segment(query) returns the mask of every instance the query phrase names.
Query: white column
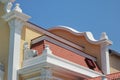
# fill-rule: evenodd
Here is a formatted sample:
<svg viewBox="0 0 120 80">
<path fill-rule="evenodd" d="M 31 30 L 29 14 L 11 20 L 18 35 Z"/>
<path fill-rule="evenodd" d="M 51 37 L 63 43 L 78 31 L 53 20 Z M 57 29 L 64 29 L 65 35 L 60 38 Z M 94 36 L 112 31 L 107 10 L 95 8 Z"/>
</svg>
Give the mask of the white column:
<svg viewBox="0 0 120 80">
<path fill-rule="evenodd" d="M 112 43 L 108 38 L 107 34 L 104 32 L 103 32 L 100 39 L 101 40 L 105 41 L 101 44 L 101 66 L 102 70 L 105 75 L 110 73 L 110 68 L 109 57 L 108 46 L 112 44 Z"/>
<path fill-rule="evenodd" d="M 101 62 L 102 70 L 104 74 L 109 74 L 110 72 L 110 68 L 109 57 L 108 46 L 104 44 L 102 44 L 101 47 Z"/>
<path fill-rule="evenodd" d="M 50 67 L 43 67 L 41 71 L 41 73 L 40 80 L 53 80 L 53 78 L 52 71 Z"/>
<path fill-rule="evenodd" d="M 21 21 L 17 19 L 14 19 L 9 21 L 10 31 L 10 39 L 9 54 L 9 60 L 8 64 L 9 62 L 8 67 L 9 65 L 8 70 L 8 77 L 9 79 L 7 80 L 17 80 L 17 69 L 19 69 L 19 64 L 20 66 L 19 62 L 20 64 L 19 60 L 20 56 L 20 48 L 21 34 L 21 30 L 23 25 L 22 21 Z"/>
<path fill-rule="evenodd" d="M 20 9 L 18 4 L 17 4 L 14 10 L 8 13 L 7 13 L 3 16 L 4 20 L 8 22 L 10 30 L 10 36 L 9 40 L 10 38 L 9 45 L 9 55 L 8 70 L 8 80 L 18 80 L 17 70 L 19 69 L 20 61 L 19 62 L 20 58 L 20 49 L 21 35 L 22 28 L 24 24 L 24 22 L 28 20 L 29 19 L 29 15 L 28 17 L 27 15 L 22 13 Z"/>
</svg>

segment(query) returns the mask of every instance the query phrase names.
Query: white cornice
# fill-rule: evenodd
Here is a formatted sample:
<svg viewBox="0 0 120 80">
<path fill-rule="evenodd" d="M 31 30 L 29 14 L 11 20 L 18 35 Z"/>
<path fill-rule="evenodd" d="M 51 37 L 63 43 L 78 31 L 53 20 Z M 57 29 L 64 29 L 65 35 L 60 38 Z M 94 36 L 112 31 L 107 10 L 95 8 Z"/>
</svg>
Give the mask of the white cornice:
<svg viewBox="0 0 120 80">
<path fill-rule="evenodd" d="M 17 11 L 12 11 L 10 12 L 5 14 L 3 17 L 5 21 L 8 21 L 12 19 L 19 19 L 23 21 L 29 21 L 27 20 L 31 17 L 23 13 L 21 13 Z"/>
<path fill-rule="evenodd" d="M 86 40 L 90 43 L 94 44 L 98 44 L 107 43 L 108 45 L 112 44 L 112 41 L 108 40 L 109 39 L 96 40 L 93 36 L 91 32 L 80 32 L 73 29 L 69 27 L 65 26 L 56 26 L 58 27 L 54 27 L 47 30 L 51 30 L 60 29 L 65 30 L 75 35 L 81 36 L 85 36 Z"/>
</svg>

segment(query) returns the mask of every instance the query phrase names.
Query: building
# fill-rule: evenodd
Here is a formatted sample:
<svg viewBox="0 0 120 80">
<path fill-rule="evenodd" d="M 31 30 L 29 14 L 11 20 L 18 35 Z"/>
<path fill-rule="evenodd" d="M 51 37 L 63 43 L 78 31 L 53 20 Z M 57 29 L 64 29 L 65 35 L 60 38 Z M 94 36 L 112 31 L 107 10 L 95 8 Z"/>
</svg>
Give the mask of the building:
<svg viewBox="0 0 120 80">
<path fill-rule="evenodd" d="M 119 80 L 120 76 L 120 62 L 119 64 L 120 58 L 120 54 L 117 52 L 108 48 L 112 43 L 109 39 L 106 33 L 102 33 L 100 38 L 99 40 L 95 40 L 91 32 L 80 32 L 73 29 L 69 27 L 63 26 L 57 26 L 47 30 L 41 27 L 29 22 L 28 21 L 30 17 L 22 12 L 22 10 L 17 3 L 15 7 L 12 7 L 12 3 L 11 0 L 0 0 L 0 38 L 0 80 Z"/>
</svg>

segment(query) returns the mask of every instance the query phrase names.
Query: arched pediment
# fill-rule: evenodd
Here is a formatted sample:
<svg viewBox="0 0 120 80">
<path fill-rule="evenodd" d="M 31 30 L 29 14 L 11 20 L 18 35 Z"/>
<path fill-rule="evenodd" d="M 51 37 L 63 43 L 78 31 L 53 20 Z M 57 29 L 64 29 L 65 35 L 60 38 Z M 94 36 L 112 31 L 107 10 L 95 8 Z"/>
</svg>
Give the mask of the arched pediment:
<svg viewBox="0 0 120 80">
<path fill-rule="evenodd" d="M 107 35 L 103 33 L 101 36 L 100 40 L 96 40 L 93 36 L 94 35 L 90 32 L 80 32 L 74 29 L 67 26 L 57 26 L 49 29 L 47 29 L 51 32 L 54 32 L 56 30 L 63 31 L 67 31 L 65 32 L 70 33 L 74 35 L 75 36 L 81 36 L 85 37 L 85 38 L 89 43 L 94 44 L 98 44 L 107 43 L 109 45 L 113 43 L 107 38 L 106 39 Z M 57 35 L 59 35 L 58 33 Z M 67 36 L 66 35 L 66 37 L 67 37 Z"/>
</svg>

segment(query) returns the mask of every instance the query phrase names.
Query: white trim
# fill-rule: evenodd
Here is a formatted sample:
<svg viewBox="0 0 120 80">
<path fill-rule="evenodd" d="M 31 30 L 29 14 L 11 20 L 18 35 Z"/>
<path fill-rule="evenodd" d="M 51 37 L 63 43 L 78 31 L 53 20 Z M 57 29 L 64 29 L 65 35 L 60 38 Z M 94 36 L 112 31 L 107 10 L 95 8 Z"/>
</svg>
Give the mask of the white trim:
<svg viewBox="0 0 120 80">
<path fill-rule="evenodd" d="M 79 47 L 78 45 L 71 46 L 73 47 L 69 46 L 68 45 L 70 44 L 65 45 L 64 43 L 59 42 L 59 41 L 47 36 L 43 36 L 38 38 L 37 38 L 33 40 L 32 39 L 32 44 L 38 43 L 39 42 L 43 40 L 46 40 L 57 45 L 59 45 L 59 46 L 69 50 L 82 56 L 90 59 L 94 61 L 96 61 L 96 58 L 93 57 L 87 54 L 82 52 L 79 50 L 78 51 Z M 77 49 L 76 50 L 76 48 L 77 48 Z"/>
<path fill-rule="evenodd" d="M 24 70 L 22 71 L 24 72 L 26 67 L 27 70 L 27 67 L 34 66 L 38 64 L 41 65 L 39 64 L 45 63 L 50 64 L 61 67 L 62 68 L 72 71 L 74 73 L 80 74 L 90 77 L 95 77 L 103 75 L 102 74 L 98 72 L 94 71 L 90 69 L 77 64 L 64 59 L 57 56 L 50 54 L 46 54 L 48 55 L 44 55 L 38 56 L 29 60 L 24 61 L 23 66 Z"/>
<path fill-rule="evenodd" d="M 65 30 L 75 35 L 81 36 L 85 36 L 86 39 L 89 43 L 94 44 L 101 44 L 105 42 L 109 44 L 111 44 L 113 43 L 109 40 L 104 40 L 106 39 L 100 40 L 95 40 L 95 39 L 92 34 L 91 32 L 80 32 L 73 29 L 69 27 L 65 26 L 56 26 L 58 27 L 54 27 L 47 30 L 51 31 L 49 30 L 61 29 Z"/>
</svg>

